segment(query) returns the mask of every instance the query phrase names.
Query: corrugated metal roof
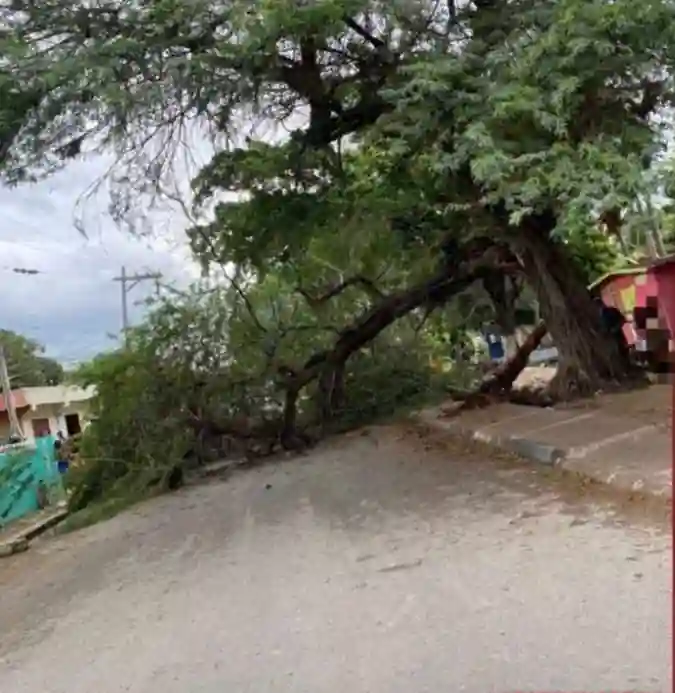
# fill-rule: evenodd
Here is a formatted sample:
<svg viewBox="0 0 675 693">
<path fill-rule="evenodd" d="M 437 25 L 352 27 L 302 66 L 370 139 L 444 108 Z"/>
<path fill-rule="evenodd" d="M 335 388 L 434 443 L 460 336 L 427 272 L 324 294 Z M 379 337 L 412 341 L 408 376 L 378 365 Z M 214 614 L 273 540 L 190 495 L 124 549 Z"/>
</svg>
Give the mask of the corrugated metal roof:
<svg viewBox="0 0 675 693">
<path fill-rule="evenodd" d="M 590 285 L 588 289 L 592 289 L 602 285 L 608 281 L 620 276 L 634 276 L 644 274 L 653 268 L 660 267 L 668 264 L 675 263 L 675 253 L 658 259 L 646 259 L 635 266 L 617 270 L 605 274 Z"/>
</svg>

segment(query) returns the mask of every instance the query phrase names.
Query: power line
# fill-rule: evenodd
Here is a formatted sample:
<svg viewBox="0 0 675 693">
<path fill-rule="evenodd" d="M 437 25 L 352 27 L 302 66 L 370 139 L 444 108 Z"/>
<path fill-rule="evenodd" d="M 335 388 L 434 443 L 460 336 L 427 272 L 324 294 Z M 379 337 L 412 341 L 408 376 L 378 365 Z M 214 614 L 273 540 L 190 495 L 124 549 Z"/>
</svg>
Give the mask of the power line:
<svg viewBox="0 0 675 693">
<path fill-rule="evenodd" d="M 7 265 L 0 266 L 0 272 L 4 272 L 13 274 L 29 276 L 46 276 L 58 274 L 58 271 L 50 270 L 46 270 L 29 267 L 15 267 Z M 101 272 L 93 276 L 100 276 L 105 273 Z"/>
<path fill-rule="evenodd" d="M 45 274 L 44 271 L 32 268 L 14 267 L 6 266 L 2 266 L 0 269 L 4 271 L 22 275 L 34 275 Z"/>
</svg>

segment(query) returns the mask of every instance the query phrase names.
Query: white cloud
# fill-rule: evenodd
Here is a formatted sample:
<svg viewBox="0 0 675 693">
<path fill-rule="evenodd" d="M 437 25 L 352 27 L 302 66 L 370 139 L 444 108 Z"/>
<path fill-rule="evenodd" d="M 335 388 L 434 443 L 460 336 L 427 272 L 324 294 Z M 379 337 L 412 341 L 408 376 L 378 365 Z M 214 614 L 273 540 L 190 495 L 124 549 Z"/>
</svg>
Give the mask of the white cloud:
<svg viewBox="0 0 675 693">
<path fill-rule="evenodd" d="M 167 281 L 184 285 L 196 276 L 197 268 L 190 258 L 183 231 L 186 221 L 181 213 L 156 215 L 159 229 L 154 238 L 136 239 L 116 227 L 108 215 L 106 194 L 102 193 L 86 203 L 86 239 L 75 227 L 75 217 L 77 200 L 106 169 L 102 158 L 75 163 L 49 180 L 38 184 L 0 189 L 0 327 L 13 330 L 36 339 L 44 344 L 50 354 L 67 362 L 86 358 L 111 345 L 108 333 L 119 333 L 121 322 L 120 284 L 113 281 L 123 264 L 129 273 L 149 271 L 161 272 Z M 155 290 L 150 282 L 137 286 L 129 296 L 131 322 L 141 318 L 144 307 L 132 305 Z M 41 273 L 36 275 L 15 274 L 13 268 L 35 269 Z"/>
</svg>

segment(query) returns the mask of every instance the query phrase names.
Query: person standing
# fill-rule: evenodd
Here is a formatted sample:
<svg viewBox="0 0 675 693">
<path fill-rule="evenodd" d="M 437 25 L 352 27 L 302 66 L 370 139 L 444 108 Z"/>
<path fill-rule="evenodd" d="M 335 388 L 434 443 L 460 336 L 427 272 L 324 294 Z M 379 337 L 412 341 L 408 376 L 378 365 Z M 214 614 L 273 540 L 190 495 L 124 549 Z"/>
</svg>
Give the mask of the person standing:
<svg viewBox="0 0 675 693">
<path fill-rule="evenodd" d="M 62 432 L 58 430 L 54 445 L 54 451 L 59 473 L 64 474 L 68 471 L 69 463 L 65 448 L 65 438 Z"/>
</svg>

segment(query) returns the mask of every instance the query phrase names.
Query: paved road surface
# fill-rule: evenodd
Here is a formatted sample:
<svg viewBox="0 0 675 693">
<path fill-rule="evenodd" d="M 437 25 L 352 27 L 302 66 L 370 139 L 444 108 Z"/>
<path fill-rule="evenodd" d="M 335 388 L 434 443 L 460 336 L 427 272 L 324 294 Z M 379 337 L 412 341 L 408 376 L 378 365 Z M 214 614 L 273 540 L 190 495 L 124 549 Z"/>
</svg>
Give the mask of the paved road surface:
<svg viewBox="0 0 675 693">
<path fill-rule="evenodd" d="M 180 693 L 346 693 L 489 692 L 516 690 L 617 690 L 670 692 L 670 539 L 657 518 L 621 519 L 608 501 L 589 497 L 574 502 L 576 492 L 529 469 L 434 448 L 416 438 L 401 440 L 397 430 L 381 430 L 374 434 L 343 439 L 300 460 L 239 474 L 227 482 L 198 487 L 150 503 L 97 527 L 36 545 L 29 553 L 0 563 L 0 691 L 15 693 Z"/>
</svg>

